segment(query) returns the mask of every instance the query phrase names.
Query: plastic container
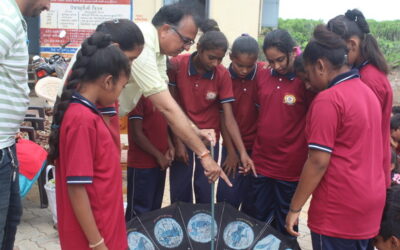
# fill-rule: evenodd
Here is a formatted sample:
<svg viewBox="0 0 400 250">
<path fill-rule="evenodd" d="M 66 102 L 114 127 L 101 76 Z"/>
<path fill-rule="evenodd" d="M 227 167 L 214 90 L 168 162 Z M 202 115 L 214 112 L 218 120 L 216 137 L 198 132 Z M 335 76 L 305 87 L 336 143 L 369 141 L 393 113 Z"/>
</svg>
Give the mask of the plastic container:
<svg viewBox="0 0 400 250">
<path fill-rule="evenodd" d="M 55 181 L 55 166 L 51 165 L 48 165 L 46 168 L 46 183 L 44 187 L 45 188 L 48 199 L 49 207 L 52 214 L 52 216 L 54 224 L 57 224 L 57 215 L 56 200 Z M 50 170 L 51 170 L 53 174 L 53 178 L 51 179 L 49 179 L 49 174 Z"/>
</svg>

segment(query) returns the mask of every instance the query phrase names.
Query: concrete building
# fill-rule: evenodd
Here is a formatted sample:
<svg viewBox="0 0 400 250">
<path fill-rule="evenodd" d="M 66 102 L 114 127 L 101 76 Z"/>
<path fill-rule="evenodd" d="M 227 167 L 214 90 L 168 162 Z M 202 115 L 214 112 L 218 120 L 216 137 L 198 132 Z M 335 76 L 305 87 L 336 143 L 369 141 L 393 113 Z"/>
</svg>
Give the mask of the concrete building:
<svg viewBox="0 0 400 250">
<path fill-rule="evenodd" d="M 193 1 L 197 1 L 199 5 L 204 8 L 204 10 L 200 10 L 205 16 L 216 20 L 218 23 L 221 30 L 227 37 L 230 43 L 241 34 L 246 33 L 256 38 L 258 37 L 260 29 L 262 12 L 263 0 L 187 0 L 188 2 Z M 134 0 L 134 21 L 150 21 L 153 16 L 159 8 L 166 4 L 177 2 L 180 0 Z"/>
<path fill-rule="evenodd" d="M 180 1 L 185 1 L 189 3 L 194 3 L 198 4 L 199 13 L 204 16 L 214 19 L 218 22 L 220 28 L 227 37 L 230 43 L 241 34 L 246 33 L 256 38 L 258 37 L 262 20 L 262 10 L 265 5 L 263 4 L 263 0 L 131 0 L 133 8 L 133 19 L 135 22 L 146 21 L 150 21 L 159 8 L 166 4 L 174 3 Z M 40 50 L 39 37 L 40 19 L 38 18 L 31 19 L 27 19 L 29 32 L 30 48 L 30 54 L 37 54 Z M 80 2 L 84 3 L 88 1 L 82 0 Z"/>
</svg>

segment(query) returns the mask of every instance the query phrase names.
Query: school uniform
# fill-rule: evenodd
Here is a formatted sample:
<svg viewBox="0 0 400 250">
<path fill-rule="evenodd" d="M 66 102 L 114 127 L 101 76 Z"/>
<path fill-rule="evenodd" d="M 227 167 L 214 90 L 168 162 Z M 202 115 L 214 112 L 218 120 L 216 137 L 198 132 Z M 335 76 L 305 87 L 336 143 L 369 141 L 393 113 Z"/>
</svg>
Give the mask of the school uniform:
<svg viewBox="0 0 400 250">
<path fill-rule="evenodd" d="M 140 214 L 161 208 L 162 200 L 164 191 L 166 171 L 161 169 L 157 162 L 156 158 L 141 149 L 134 141 L 133 137 L 134 135 L 131 126 L 128 126 L 128 138 L 129 142 L 128 157 L 127 182 L 127 200 L 128 204 L 125 216 L 127 222 Z M 168 141 L 168 125 L 163 115 L 153 105 L 149 99 L 142 97 L 135 108 L 128 115 L 129 122 L 135 119 L 142 119 L 142 128 L 144 134 L 152 144 L 161 152 L 165 154 L 169 148 Z"/>
<path fill-rule="evenodd" d="M 382 121 L 381 125 L 382 129 L 383 147 L 383 168 L 385 173 L 386 179 L 386 184 L 389 189 L 391 183 L 390 172 L 391 161 L 390 138 L 390 124 L 391 112 L 393 100 L 393 91 L 390 83 L 386 75 L 373 65 L 366 61 L 358 66 L 359 71 L 361 80 L 374 92 L 380 102 L 382 114 Z"/>
<path fill-rule="evenodd" d="M 178 101 L 183 110 L 190 119 L 201 129 L 214 129 L 218 138 L 220 130 L 220 104 L 233 102 L 232 82 L 228 72 L 222 65 L 218 65 L 214 70 L 201 75 L 196 70 L 192 62 L 193 58 L 197 52 L 191 54 L 180 55 L 171 59 L 170 62 L 171 67 L 168 73 L 170 80 L 170 86 L 175 87 L 177 91 Z M 196 203 L 207 203 L 211 202 L 211 187 L 202 167 L 200 160 L 195 157 L 193 151 L 188 149 L 189 160 L 189 166 L 179 161 L 175 161 L 170 169 L 171 202 L 181 201 L 188 202 L 192 202 L 192 186 L 191 181 L 194 164 L 196 164 L 194 175 L 194 190 L 196 199 Z M 214 149 L 215 160 L 218 156 L 218 148 L 217 145 Z"/>
<path fill-rule="evenodd" d="M 288 212 L 291 199 L 295 191 L 302 169 L 307 157 L 307 150 L 304 132 L 306 113 L 314 95 L 305 89 L 305 84 L 292 73 L 285 75 L 280 75 L 275 70 L 270 69 L 260 72 L 257 77 L 258 97 L 260 106 L 257 127 L 257 134 L 253 149 L 252 157 L 255 165 L 258 176 L 257 178 L 252 178 L 251 191 L 248 196 L 249 202 L 245 202 L 250 206 L 243 208 L 245 212 L 260 220 L 270 223 L 287 236 L 288 234 L 284 226 L 286 216 Z"/>
<path fill-rule="evenodd" d="M 232 104 L 232 110 L 236 121 L 238 125 L 241 136 L 247 152 L 251 156 L 253 146 L 256 136 L 258 114 L 257 97 L 257 87 L 256 76 L 259 71 L 267 69 L 267 64 L 264 62 L 257 62 L 254 69 L 249 74 L 243 78 L 239 77 L 230 65 L 228 69 L 232 80 L 232 84 L 235 101 Z M 240 206 L 246 197 L 250 180 L 248 175 L 237 174 L 234 178 L 229 178 L 233 185 L 233 187 L 229 187 L 225 182 L 219 182 L 216 196 L 218 202 L 227 202 L 236 208 Z M 226 160 L 227 154 L 226 146 L 223 145 L 221 155 L 221 164 Z"/>
<path fill-rule="evenodd" d="M 319 245 L 323 249 L 339 249 L 335 243 L 339 239 L 346 239 L 348 245 L 354 245 L 358 248 L 340 248 L 344 249 L 366 249 L 366 242 L 378 234 L 385 201 L 385 179 L 382 166 L 381 108 L 375 94 L 359 79 L 358 70 L 352 70 L 334 78 L 329 85 L 327 90 L 320 92 L 313 102 L 307 117 L 306 135 L 309 149 L 325 151 L 331 155 L 325 175 L 313 193 L 309 211 L 308 225 L 313 234 L 313 245 Z"/>
<path fill-rule="evenodd" d="M 58 225 L 60 242 L 63 249 L 89 249 L 89 243 L 74 213 L 68 193 L 68 185 L 83 184 L 87 192 L 95 221 L 100 233 L 109 249 L 127 249 L 127 243 L 123 208 L 122 187 L 122 177 L 120 163 L 119 145 L 115 143 L 109 130 L 96 106 L 78 93 L 74 93 L 72 100 L 64 116 L 60 129 L 60 141 L 59 145 L 60 155 L 56 165 L 56 190 Z"/>
<path fill-rule="evenodd" d="M 105 107 L 98 105 L 97 106 L 98 109 L 102 115 L 102 116 L 106 116 L 109 117 L 109 122 L 108 126 L 112 135 L 113 139 L 117 145 L 120 145 L 120 128 L 118 112 L 118 108 L 119 104 L 117 100 L 114 105 L 106 107 Z"/>
<path fill-rule="evenodd" d="M 120 130 L 118 113 L 119 109 L 119 104 L 118 100 L 112 105 L 108 106 L 96 105 L 97 108 L 103 116 L 108 116 L 109 118 L 109 122 L 108 126 L 110 129 L 110 131 L 114 140 L 117 145 L 120 145 Z M 68 82 L 67 81 L 68 77 L 72 74 L 72 68 L 76 60 L 77 55 L 78 51 L 73 55 L 73 56 L 67 68 L 62 80 L 61 85 L 59 88 L 57 95 L 61 98 L 62 93 L 64 85 Z"/>
</svg>

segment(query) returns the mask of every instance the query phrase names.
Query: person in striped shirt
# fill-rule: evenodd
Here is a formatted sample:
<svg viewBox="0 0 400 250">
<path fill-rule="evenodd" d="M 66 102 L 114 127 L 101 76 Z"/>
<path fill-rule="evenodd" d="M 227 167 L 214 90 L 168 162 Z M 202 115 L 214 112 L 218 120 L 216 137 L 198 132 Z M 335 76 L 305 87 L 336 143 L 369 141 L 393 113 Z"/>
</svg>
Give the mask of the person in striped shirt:
<svg viewBox="0 0 400 250">
<path fill-rule="evenodd" d="M 24 118 L 29 102 L 28 94 L 29 90 L 27 83 L 28 50 L 27 45 L 27 25 L 22 16 L 38 16 L 42 11 L 50 9 L 50 0 L 1 0 L 0 3 L 0 249 L 13 249 L 16 231 L 18 225 L 22 214 L 22 208 L 19 194 L 18 171 L 18 162 L 16 158 L 15 145 L 15 136 L 19 129 L 20 125 Z"/>
</svg>

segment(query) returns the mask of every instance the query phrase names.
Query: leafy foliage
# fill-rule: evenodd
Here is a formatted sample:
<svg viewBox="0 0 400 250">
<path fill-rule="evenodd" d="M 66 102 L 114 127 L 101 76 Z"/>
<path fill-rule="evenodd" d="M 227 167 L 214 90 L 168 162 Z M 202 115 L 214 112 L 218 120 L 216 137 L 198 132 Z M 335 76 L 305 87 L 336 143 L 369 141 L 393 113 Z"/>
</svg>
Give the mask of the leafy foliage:
<svg viewBox="0 0 400 250">
<path fill-rule="evenodd" d="M 392 68 L 400 66 L 400 20 L 388 21 L 382 21 L 368 20 L 371 32 L 371 33 L 377 40 L 381 50 L 384 54 L 386 59 Z M 320 20 L 296 19 L 279 19 L 279 23 L 278 28 L 288 30 L 288 31 L 303 50 L 310 39 L 315 26 L 324 23 Z M 262 46 L 263 40 L 265 35 L 273 29 L 264 27 L 263 26 L 259 40 L 260 46 Z M 260 58 L 265 59 L 261 52 Z"/>
</svg>

